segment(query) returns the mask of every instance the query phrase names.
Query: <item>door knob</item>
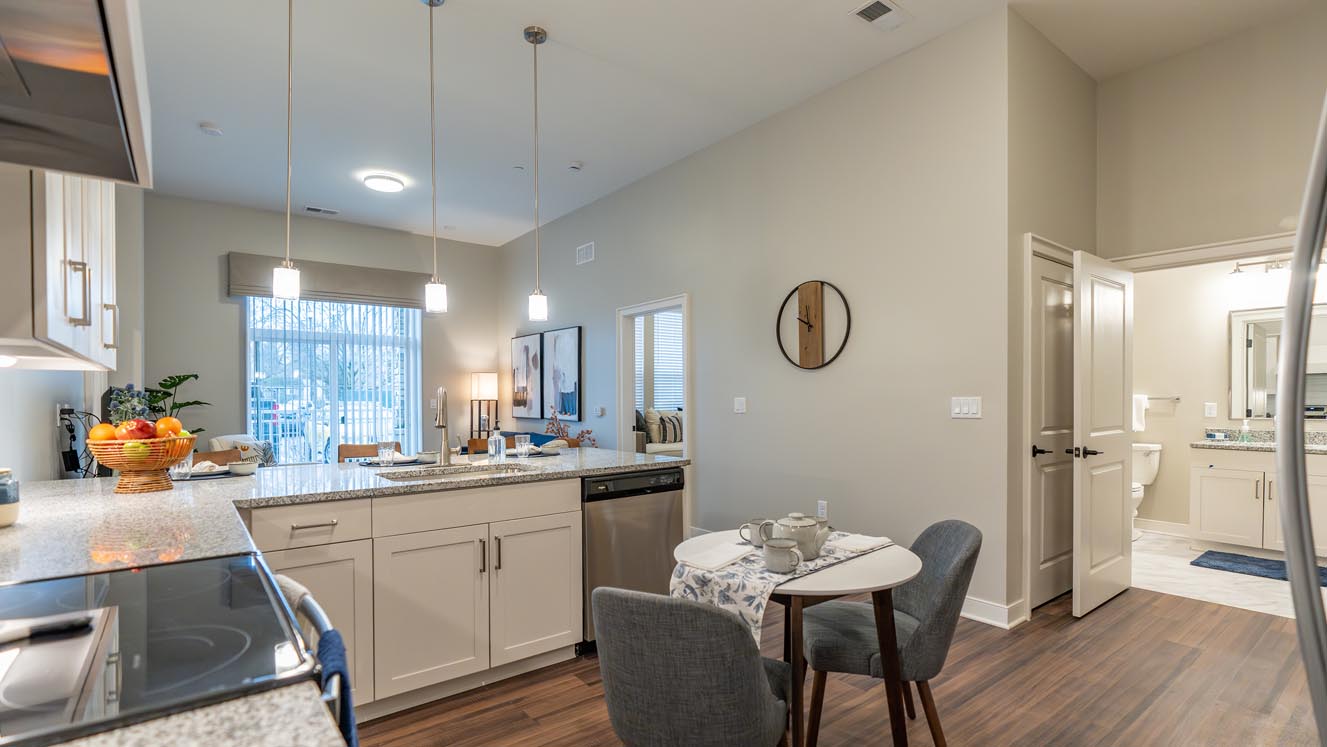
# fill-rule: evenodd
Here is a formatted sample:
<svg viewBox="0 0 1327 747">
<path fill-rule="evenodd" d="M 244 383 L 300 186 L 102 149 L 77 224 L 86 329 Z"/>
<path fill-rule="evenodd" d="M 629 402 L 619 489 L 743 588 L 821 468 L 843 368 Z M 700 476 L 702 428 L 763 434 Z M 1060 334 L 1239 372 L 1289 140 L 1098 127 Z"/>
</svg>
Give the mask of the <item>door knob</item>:
<svg viewBox="0 0 1327 747">
<path fill-rule="evenodd" d="M 1041 449 L 1035 443 L 1032 447 L 1032 454 L 1033 458 L 1034 458 L 1040 455 L 1052 453 L 1051 450 Z"/>
<path fill-rule="evenodd" d="M 1063 453 L 1076 457 L 1080 456 L 1080 451 L 1078 447 L 1071 448 L 1066 448 Z"/>
</svg>

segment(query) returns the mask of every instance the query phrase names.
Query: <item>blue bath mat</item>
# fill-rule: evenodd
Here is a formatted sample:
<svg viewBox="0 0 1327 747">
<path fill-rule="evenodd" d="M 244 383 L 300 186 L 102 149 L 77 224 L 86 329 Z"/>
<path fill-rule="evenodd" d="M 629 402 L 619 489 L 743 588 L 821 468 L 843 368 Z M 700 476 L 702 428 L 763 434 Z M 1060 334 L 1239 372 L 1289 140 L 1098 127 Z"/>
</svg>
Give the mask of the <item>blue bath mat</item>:
<svg viewBox="0 0 1327 747">
<path fill-rule="evenodd" d="M 1191 565 L 1201 567 L 1279 580 L 1288 580 L 1285 561 L 1260 558 L 1238 554 L 1208 550 L 1192 561 Z M 1320 585 L 1327 586 L 1327 568 L 1318 566 Z"/>
</svg>

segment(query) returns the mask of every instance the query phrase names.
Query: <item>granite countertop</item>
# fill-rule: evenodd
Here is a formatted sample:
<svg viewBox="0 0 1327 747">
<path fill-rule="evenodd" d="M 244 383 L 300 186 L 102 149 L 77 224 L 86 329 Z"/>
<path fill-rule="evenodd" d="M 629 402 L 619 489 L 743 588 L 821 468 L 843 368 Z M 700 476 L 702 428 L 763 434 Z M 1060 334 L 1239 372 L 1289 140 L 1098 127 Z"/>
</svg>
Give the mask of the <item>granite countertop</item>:
<svg viewBox="0 0 1327 747">
<path fill-rule="evenodd" d="M 451 469 L 438 466 L 390 468 L 393 475 L 425 477 L 421 481 L 397 482 L 384 478 L 382 469 L 350 464 L 284 466 L 260 469 L 254 476 L 187 481 L 166 492 L 131 495 L 114 494 L 115 478 L 23 483 L 19 523 L 0 531 L 0 584 L 5 584 L 257 551 L 236 509 L 277 506 L 575 478 L 689 465 L 689 459 L 586 448 L 566 450 L 557 456 L 507 460 L 503 465 L 521 468 L 517 473 L 463 475 L 465 466 L 488 466 L 488 460 L 462 461 Z M 301 683 L 66 742 L 71 747 L 132 747 L 167 744 L 187 747 L 219 744 L 250 745 L 256 747 L 299 744 L 313 747 L 345 745 L 312 683 Z"/>
<path fill-rule="evenodd" d="M 327 707 L 322 703 L 318 689 L 310 682 L 304 682 L 100 733 L 62 743 L 68 747 L 158 747 L 165 744 L 174 747 L 211 747 L 215 745 L 243 745 L 247 747 L 346 747 Z"/>
<path fill-rule="evenodd" d="M 0 529 L 0 584 L 12 583 L 257 551 L 235 508 L 255 508 L 575 478 L 688 465 L 689 459 L 598 449 L 569 449 L 555 456 L 506 461 L 503 465 L 519 467 L 519 473 L 429 476 L 448 471 L 442 467 L 377 469 L 356 464 L 319 464 L 262 468 L 253 476 L 180 482 L 172 491 L 131 495 L 114 494 L 115 478 L 32 482 L 21 485 L 20 519 L 12 527 Z M 382 477 L 383 473 L 427 478 L 416 482 L 396 482 Z M 488 460 L 468 461 L 454 467 L 489 465 Z"/>
<path fill-rule="evenodd" d="M 1275 452 L 1275 442 L 1263 441 L 1242 442 L 1226 440 L 1205 439 L 1191 442 L 1190 447 L 1198 449 L 1262 452 Z M 1306 454 L 1327 455 L 1327 444 L 1306 444 L 1304 448 Z"/>
</svg>

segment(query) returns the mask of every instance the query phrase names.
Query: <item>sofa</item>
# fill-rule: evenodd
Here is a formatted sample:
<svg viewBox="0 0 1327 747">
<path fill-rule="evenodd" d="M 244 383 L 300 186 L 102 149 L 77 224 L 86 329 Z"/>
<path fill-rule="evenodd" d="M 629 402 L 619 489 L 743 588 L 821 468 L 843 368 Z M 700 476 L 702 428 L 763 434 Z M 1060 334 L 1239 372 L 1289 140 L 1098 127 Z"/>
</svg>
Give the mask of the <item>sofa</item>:
<svg viewBox="0 0 1327 747">
<path fill-rule="evenodd" d="M 684 421 L 680 410 L 663 410 L 648 409 L 643 413 L 636 411 L 635 450 L 639 453 L 681 457 L 685 450 L 685 441 L 681 425 Z M 673 428 L 665 428 L 665 418 L 676 418 Z"/>
</svg>

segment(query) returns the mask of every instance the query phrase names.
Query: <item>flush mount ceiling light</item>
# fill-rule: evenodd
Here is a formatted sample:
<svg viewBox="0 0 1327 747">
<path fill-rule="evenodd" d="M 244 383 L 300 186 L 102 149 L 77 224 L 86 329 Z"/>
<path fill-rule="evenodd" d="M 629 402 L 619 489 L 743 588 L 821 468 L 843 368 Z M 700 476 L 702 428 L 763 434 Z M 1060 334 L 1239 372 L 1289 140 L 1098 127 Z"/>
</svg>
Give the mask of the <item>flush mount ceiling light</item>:
<svg viewBox="0 0 1327 747">
<path fill-rule="evenodd" d="M 425 286 L 425 312 L 430 313 L 444 313 L 448 310 L 447 287 L 440 280 L 438 274 L 437 247 L 437 166 L 436 143 L 436 93 L 434 51 L 434 9 L 443 4 L 444 0 L 423 0 L 429 11 L 428 50 L 429 77 L 430 135 L 431 154 L 430 161 L 431 187 L 432 244 L 433 256 L 433 273 L 430 280 Z"/>
<path fill-rule="evenodd" d="M 362 179 L 363 184 L 370 189 L 380 192 L 389 193 L 395 193 L 400 192 L 405 189 L 405 182 L 400 178 L 392 175 L 379 173 L 366 176 Z"/>
<path fill-rule="evenodd" d="M 223 135 L 222 129 L 216 124 L 210 121 L 203 121 L 198 124 L 199 130 L 204 134 L 215 137 L 219 137 Z"/>
<path fill-rule="evenodd" d="M 540 288 L 541 260 L 539 209 L 539 140 L 538 49 L 548 38 L 546 30 L 537 26 L 530 26 L 524 29 L 524 38 L 531 46 L 533 54 L 533 195 L 535 260 L 536 280 L 534 289 L 528 300 L 528 317 L 530 321 L 546 321 L 548 317 L 548 300 Z"/>
<path fill-rule="evenodd" d="M 300 296 L 300 273 L 291 260 L 291 192 L 292 170 L 293 111 L 293 0 L 288 0 L 288 20 L 287 114 L 286 172 L 285 239 L 285 258 L 281 265 L 274 268 L 272 288 L 274 299 L 298 300 Z"/>
</svg>

